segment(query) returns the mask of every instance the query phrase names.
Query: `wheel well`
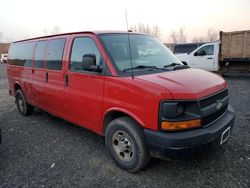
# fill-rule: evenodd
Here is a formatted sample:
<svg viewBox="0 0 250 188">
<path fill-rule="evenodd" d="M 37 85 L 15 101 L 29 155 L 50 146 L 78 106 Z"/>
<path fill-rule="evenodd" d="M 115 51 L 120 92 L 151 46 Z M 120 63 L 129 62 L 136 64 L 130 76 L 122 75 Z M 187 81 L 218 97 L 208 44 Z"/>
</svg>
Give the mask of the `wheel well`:
<svg viewBox="0 0 250 188">
<path fill-rule="evenodd" d="M 15 94 L 17 90 L 20 89 L 21 91 L 21 88 L 19 84 L 15 83 L 14 88 L 14 90 Z"/>
<path fill-rule="evenodd" d="M 123 116 L 127 116 L 132 118 L 133 120 L 134 118 L 127 114 L 123 112 L 119 111 L 111 111 L 107 113 L 104 119 L 103 124 L 103 134 L 105 134 L 105 132 L 107 128 L 107 127 L 111 121 L 115 119 Z"/>
</svg>

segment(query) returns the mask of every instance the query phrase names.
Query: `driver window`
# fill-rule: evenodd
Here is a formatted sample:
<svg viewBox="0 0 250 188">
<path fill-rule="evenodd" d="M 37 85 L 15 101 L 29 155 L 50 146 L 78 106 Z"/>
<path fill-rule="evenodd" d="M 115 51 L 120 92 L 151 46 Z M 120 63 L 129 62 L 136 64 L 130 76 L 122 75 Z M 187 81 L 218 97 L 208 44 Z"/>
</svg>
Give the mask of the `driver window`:
<svg viewBox="0 0 250 188">
<path fill-rule="evenodd" d="M 208 55 L 213 55 L 214 53 L 214 45 L 207 45 L 209 46 L 205 46 L 200 49 L 196 52 L 197 56 Z"/>
<path fill-rule="evenodd" d="M 93 39 L 86 37 L 78 37 L 80 38 L 75 38 L 73 44 L 71 53 L 70 64 L 70 69 L 71 71 L 82 72 L 86 72 L 86 70 L 83 70 L 82 63 L 82 59 L 84 55 L 89 54 L 95 54 L 96 58 L 96 64 L 99 65 L 101 61 L 101 56 L 99 51 Z"/>
</svg>

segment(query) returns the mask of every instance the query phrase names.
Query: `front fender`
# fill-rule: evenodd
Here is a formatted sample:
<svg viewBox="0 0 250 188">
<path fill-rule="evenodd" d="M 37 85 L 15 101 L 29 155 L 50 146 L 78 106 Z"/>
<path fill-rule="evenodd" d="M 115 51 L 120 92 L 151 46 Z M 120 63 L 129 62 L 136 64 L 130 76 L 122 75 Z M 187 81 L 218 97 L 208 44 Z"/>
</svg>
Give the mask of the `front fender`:
<svg viewBox="0 0 250 188">
<path fill-rule="evenodd" d="M 136 115 L 130 111 L 124 108 L 118 107 L 114 107 L 107 109 L 103 114 L 102 120 L 102 124 L 104 127 L 104 121 L 106 116 L 111 112 L 120 112 L 127 115 L 132 118 L 139 124 L 143 127 L 145 127 L 145 123 Z M 103 129 L 103 127 L 101 128 Z M 103 132 L 103 130 L 101 131 Z"/>
</svg>

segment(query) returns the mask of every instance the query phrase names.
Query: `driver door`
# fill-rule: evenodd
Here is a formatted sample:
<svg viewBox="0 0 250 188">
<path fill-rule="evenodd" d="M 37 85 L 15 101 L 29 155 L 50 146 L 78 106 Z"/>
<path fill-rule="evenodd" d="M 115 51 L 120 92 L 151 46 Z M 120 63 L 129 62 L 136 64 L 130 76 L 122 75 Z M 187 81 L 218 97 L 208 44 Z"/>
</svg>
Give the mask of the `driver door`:
<svg viewBox="0 0 250 188">
<path fill-rule="evenodd" d="M 196 68 L 205 70 L 210 71 L 214 71 L 215 69 L 214 49 L 214 45 L 207 45 L 200 48 L 192 54 L 192 58 L 190 60 L 189 64 L 192 68 Z"/>
<path fill-rule="evenodd" d="M 69 65 L 68 70 L 66 70 L 65 84 L 65 90 L 64 103 L 66 108 L 66 113 L 71 120 L 76 123 L 87 128 L 95 131 L 97 127 L 100 123 L 102 113 L 103 99 L 104 79 L 103 72 L 99 72 L 87 71 L 83 69 L 82 58 L 88 54 L 93 54 L 96 58 L 96 65 L 100 65 L 102 62 L 102 57 L 94 39 L 89 35 L 83 35 L 72 38 L 72 42 L 71 53 L 70 52 Z"/>
</svg>

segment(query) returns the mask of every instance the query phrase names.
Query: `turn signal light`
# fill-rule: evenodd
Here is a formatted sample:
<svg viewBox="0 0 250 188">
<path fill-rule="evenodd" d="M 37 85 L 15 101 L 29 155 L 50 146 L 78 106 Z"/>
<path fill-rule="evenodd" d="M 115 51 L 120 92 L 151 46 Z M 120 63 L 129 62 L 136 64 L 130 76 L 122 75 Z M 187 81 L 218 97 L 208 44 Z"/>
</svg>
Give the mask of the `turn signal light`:
<svg viewBox="0 0 250 188">
<path fill-rule="evenodd" d="M 188 129 L 199 128 L 201 125 L 201 121 L 200 119 L 196 119 L 194 120 L 183 121 L 177 122 L 169 122 L 165 121 L 161 122 L 161 128 L 164 130 L 171 131 L 175 131 Z"/>
</svg>

